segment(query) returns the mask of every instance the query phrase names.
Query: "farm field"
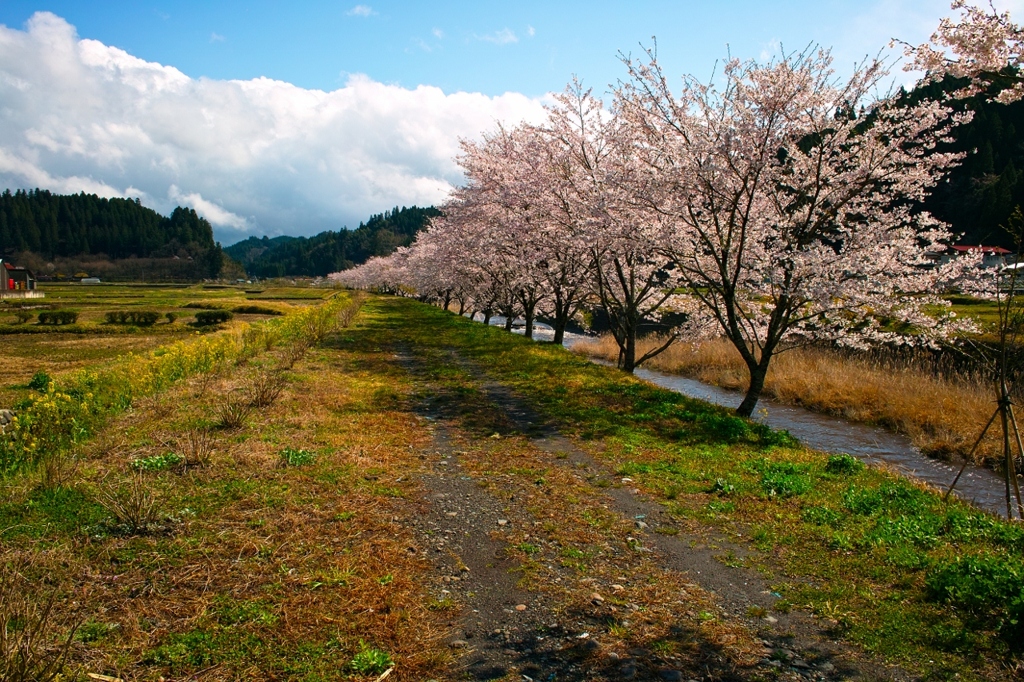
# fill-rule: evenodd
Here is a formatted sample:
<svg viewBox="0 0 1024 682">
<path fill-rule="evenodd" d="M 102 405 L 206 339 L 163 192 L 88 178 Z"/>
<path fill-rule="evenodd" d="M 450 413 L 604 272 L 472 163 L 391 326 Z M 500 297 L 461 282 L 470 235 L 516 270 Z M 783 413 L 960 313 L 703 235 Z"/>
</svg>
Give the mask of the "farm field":
<svg viewBox="0 0 1024 682">
<path fill-rule="evenodd" d="M 38 371 L 54 374 L 90 367 L 129 352 L 147 351 L 174 340 L 185 338 L 200 331 L 193 323 L 195 314 L 205 308 L 231 311 L 235 322 L 245 323 L 276 316 L 319 301 L 331 292 L 307 287 L 247 287 L 167 285 L 161 286 L 112 284 L 94 285 L 43 283 L 39 289 L 47 295 L 44 299 L 32 299 L 22 306 L 9 302 L 0 302 L 0 408 L 9 407 L 26 395 L 27 384 Z M 105 314 L 123 311 L 155 311 L 159 316 L 157 322 L 149 326 L 105 323 Z M 68 325 L 43 325 L 38 323 L 38 313 L 50 310 L 71 310 L 78 313 L 77 323 Z M 33 316 L 29 321 L 20 324 L 15 316 L 20 309 Z M 167 314 L 175 316 L 173 323 Z"/>
<path fill-rule="evenodd" d="M 545 344 L 537 344 L 404 298 L 361 298 L 342 292 L 312 308 L 288 300 L 288 315 L 238 320 L 200 337 L 167 332 L 139 333 L 163 349 L 148 361 L 129 361 L 132 400 L 108 401 L 91 413 L 89 438 L 71 439 L 6 474 L 0 516 L 0 618 L 19 618 L 49 643 L 66 642 L 66 680 L 89 673 L 126 680 L 191 679 L 378 680 L 483 679 L 959 679 L 1014 679 L 1020 675 L 1019 580 L 1024 531 L 955 501 L 946 506 L 931 492 L 850 459 L 808 451 L 790 438 Z M 55 375 L 57 388 L 75 396 L 77 371 L 120 372 L 114 349 L 71 368 L 40 352 L 40 368 Z M 177 355 L 190 358 L 187 371 L 164 371 Z M 179 310 L 202 290 L 165 299 Z M 47 342 L 49 334 L 12 334 L 0 338 Z M 12 395 L 46 398 L 19 386 Z M 41 660 L 59 650 L 38 646 Z M 137 379 L 145 369 L 162 381 Z"/>
</svg>

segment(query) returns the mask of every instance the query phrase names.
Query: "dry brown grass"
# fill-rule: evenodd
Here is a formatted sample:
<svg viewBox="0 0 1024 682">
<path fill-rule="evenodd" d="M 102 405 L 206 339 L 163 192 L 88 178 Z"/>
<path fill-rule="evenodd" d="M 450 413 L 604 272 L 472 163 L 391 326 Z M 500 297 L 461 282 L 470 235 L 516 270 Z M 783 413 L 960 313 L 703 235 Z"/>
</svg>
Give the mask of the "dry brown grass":
<svg viewBox="0 0 1024 682">
<path fill-rule="evenodd" d="M 944 379 L 906 362 L 883 362 L 849 357 L 819 349 L 799 349 L 782 353 L 773 359 L 766 381 L 764 395 L 782 403 L 803 406 L 811 410 L 859 422 L 881 425 L 906 435 L 926 453 L 943 458 L 966 455 L 995 408 L 994 395 L 991 388 L 974 378 Z M 725 338 L 699 344 L 679 343 L 647 363 L 650 368 L 688 376 L 729 389 L 745 390 L 748 383 L 747 370 L 735 348 Z M 615 362 L 619 349 L 610 334 L 597 340 L 578 344 L 574 351 Z M 998 461 L 1000 445 L 993 432 L 980 447 L 975 461 L 992 463 Z M 639 342 L 638 355 L 661 342 L 655 337 Z"/>
<path fill-rule="evenodd" d="M 225 435 L 214 430 L 218 464 L 201 471 L 159 471 L 130 480 L 123 473 L 129 456 L 165 454 L 181 426 L 207 420 L 225 398 L 221 389 L 242 383 L 245 370 L 228 368 L 220 386 L 195 399 L 195 387 L 182 384 L 114 419 L 85 452 L 79 491 L 111 516 L 129 516 L 109 503 L 112 497 L 124 508 L 134 480 L 145 481 L 150 491 L 159 490 L 159 508 L 180 519 L 162 533 L 70 535 L 51 524 L 40 527 L 46 543 L 16 529 L 0 539 L 0 564 L 28 554 L 39 567 L 30 579 L 44 579 L 62 595 L 72 593 L 95 637 L 75 642 L 70 653 L 72 664 L 86 671 L 124 679 L 201 679 L 209 681 L 295 677 L 294 666 L 307 665 L 325 680 L 341 672 L 362 641 L 391 653 L 398 665 L 390 680 L 442 679 L 453 654 L 442 642 L 451 615 L 431 611 L 425 576 L 431 568 L 423 557 L 408 550 L 415 542 L 408 520 L 420 511 L 414 500 L 420 495 L 408 472 L 423 465 L 415 453 L 430 440 L 425 428 L 400 409 L 367 410 L 379 389 L 408 390 L 384 353 L 360 354 L 360 371 L 339 371 L 353 364 L 342 351 L 309 352 L 301 373 L 281 378 L 285 386 L 273 409 L 251 412 L 248 427 Z M 165 662 L 166 657 L 186 656 L 174 643 L 196 631 L 217 636 L 217 663 Z M 316 463 L 306 467 L 273 467 L 283 446 L 318 452 Z M 238 604 L 263 604 L 268 610 L 269 620 L 232 620 L 222 613 Z M 34 494 L 28 482 L 6 492 L 20 502 Z M 244 647 L 260 641 L 259 657 Z M 134 506 L 145 509 L 142 489 Z M 169 652 L 154 658 L 162 646 Z"/>
</svg>

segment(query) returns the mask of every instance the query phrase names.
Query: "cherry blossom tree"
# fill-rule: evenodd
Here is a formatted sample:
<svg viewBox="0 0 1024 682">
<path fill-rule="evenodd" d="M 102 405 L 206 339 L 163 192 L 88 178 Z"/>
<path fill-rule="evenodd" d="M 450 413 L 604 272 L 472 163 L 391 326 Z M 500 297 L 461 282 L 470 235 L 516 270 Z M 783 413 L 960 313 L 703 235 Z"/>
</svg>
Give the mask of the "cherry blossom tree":
<svg viewBox="0 0 1024 682">
<path fill-rule="evenodd" d="M 961 13 L 957 19 L 943 18 L 929 43 L 915 46 L 904 43 L 905 53 L 909 60 L 904 68 L 908 71 L 925 71 L 925 81 L 938 81 L 947 76 L 970 79 L 970 84 L 960 91 L 959 95 L 966 96 L 982 91 L 995 76 L 1014 81 L 1009 87 L 1002 89 L 996 97 L 997 101 L 1008 103 L 1024 98 L 1024 81 L 1018 73 L 1024 64 L 1024 29 L 1012 21 L 1008 12 L 1000 12 L 990 3 L 987 8 L 969 4 L 964 0 L 954 0 L 950 8 Z"/>
<path fill-rule="evenodd" d="M 736 413 L 750 416 L 760 396 L 772 357 L 788 348 L 822 338 L 855 347 L 878 341 L 908 343 L 938 332 L 942 318 L 924 313 L 925 305 L 943 306 L 944 300 L 921 294 L 934 290 L 942 269 L 932 267 L 928 255 L 951 237 L 942 224 L 914 207 L 959 157 L 935 150 L 954 124 L 947 109 L 935 101 L 912 105 L 874 94 L 887 73 L 881 61 L 867 61 L 846 80 L 835 76 L 828 51 L 811 50 L 765 62 L 729 60 L 720 77 L 705 84 L 687 75 L 675 94 L 651 50 L 646 61 L 626 60 L 631 78 L 616 91 L 617 109 L 642 167 L 621 200 L 658 214 L 663 232 L 651 249 L 667 256 L 686 291 L 687 332 L 695 337 L 725 335 L 741 354 L 749 373 L 749 388 Z M 917 335 L 896 334 L 882 323 L 898 320 L 915 328 Z"/>
<path fill-rule="evenodd" d="M 670 270 L 671 262 L 660 247 L 662 216 L 633 200 L 637 182 L 638 160 L 623 121 L 604 109 L 602 102 L 575 80 L 557 99 L 557 105 L 550 110 L 549 125 L 551 138 L 558 142 L 567 161 L 566 184 L 572 190 L 565 195 L 566 213 L 573 216 L 573 241 L 588 252 L 592 291 L 608 316 L 612 333 L 619 347 L 619 367 L 629 372 L 667 348 L 675 338 L 672 334 L 665 344 L 637 357 L 637 334 L 644 319 L 656 318 L 672 295 L 677 282 Z"/>
</svg>

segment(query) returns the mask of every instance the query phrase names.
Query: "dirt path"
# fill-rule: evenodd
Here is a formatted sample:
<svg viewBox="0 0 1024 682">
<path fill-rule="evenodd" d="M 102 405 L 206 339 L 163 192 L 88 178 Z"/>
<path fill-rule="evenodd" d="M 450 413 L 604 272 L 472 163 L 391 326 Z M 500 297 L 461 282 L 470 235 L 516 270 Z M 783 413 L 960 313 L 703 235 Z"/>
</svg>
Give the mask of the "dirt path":
<svg viewBox="0 0 1024 682">
<path fill-rule="evenodd" d="M 424 455 L 430 462 L 430 472 L 421 478 L 429 496 L 415 524 L 424 554 L 436 566 L 434 592 L 437 603 L 453 606 L 449 646 L 463 652 L 455 676 L 469 679 L 586 680 L 598 679 L 717 680 L 761 679 L 907 679 L 901 671 L 866 662 L 858 652 L 830 638 L 827 628 L 803 612 L 773 612 L 776 599 L 764 578 L 753 570 L 723 564 L 724 555 L 742 559 L 751 549 L 721 537 L 707 539 L 681 533 L 661 507 L 562 436 L 504 386 L 489 380 L 465 359 L 452 357 L 452 364 L 468 372 L 480 393 L 475 396 L 445 394 L 424 372 L 423 360 L 404 347 L 395 356 L 425 392 L 415 411 L 433 430 L 434 443 Z M 534 547 L 545 515 L 529 489 L 497 474 L 485 451 L 503 430 L 506 440 L 519 434 L 537 458 L 545 459 L 573 489 L 553 486 L 548 496 L 586 495 L 587 504 L 610 515 L 603 553 L 628 586 L 581 576 L 569 566 L 525 560 L 515 547 Z M 622 640 L 622 624 L 646 611 L 668 623 L 674 639 L 689 646 L 664 647 L 665 638 L 638 647 Z M 637 604 L 600 593 L 658 592 L 640 583 L 676 585 L 686 601 Z M 503 427 L 489 437 L 466 427 L 467 400 Z M 711 612 L 730 634 L 707 634 L 702 622 Z M 549 539 L 564 555 L 575 550 L 549 533 Z"/>
</svg>

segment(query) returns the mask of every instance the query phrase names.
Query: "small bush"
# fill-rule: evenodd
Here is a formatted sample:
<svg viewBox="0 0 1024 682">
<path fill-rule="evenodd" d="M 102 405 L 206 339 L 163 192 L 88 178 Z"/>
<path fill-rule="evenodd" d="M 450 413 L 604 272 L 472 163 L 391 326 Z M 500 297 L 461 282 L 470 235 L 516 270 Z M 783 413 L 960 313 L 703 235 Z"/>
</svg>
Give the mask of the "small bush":
<svg viewBox="0 0 1024 682">
<path fill-rule="evenodd" d="M 17 310 L 14 314 L 18 324 L 25 324 L 33 318 L 34 314 L 28 311 L 24 310 Z"/>
<path fill-rule="evenodd" d="M 164 314 L 168 324 L 174 324 L 177 319 L 177 315 L 173 312 L 168 312 Z"/>
<path fill-rule="evenodd" d="M 233 315 L 230 311 L 222 310 L 205 310 L 195 314 L 195 324 L 198 326 L 210 326 L 226 322 L 232 319 Z"/>
<path fill-rule="evenodd" d="M 279 452 L 279 464 L 284 467 L 293 466 L 302 466 L 310 464 L 314 462 L 316 457 L 315 453 L 302 449 L 285 448 Z"/>
<path fill-rule="evenodd" d="M 181 307 L 188 309 L 215 310 L 220 309 L 220 306 L 211 303 L 201 302 L 190 302 Z"/>
<path fill-rule="evenodd" d="M 113 518 L 119 529 L 129 534 L 136 535 L 145 534 L 154 530 L 158 517 L 156 500 L 150 491 L 147 481 L 140 472 L 131 476 L 126 484 L 104 485 L 100 490 L 97 501 Z"/>
<path fill-rule="evenodd" d="M 255 305 L 240 305 L 231 309 L 234 313 L 241 314 L 254 314 L 274 316 L 280 316 L 285 314 L 279 310 L 265 306 Z"/>
<path fill-rule="evenodd" d="M 68 488 L 72 486 L 77 477 L 80 461 L 71 453 L 58 451 L 48 454 L 41 462 L 41 484 L 44 489 L 52 490 L 58 488 Z"/>
<path fill-rule="evenodd" d="M 44 371 L 38 371 L 33 376 L 28 385 L 29 388 L 40 392 L 46 392 L 52 382 L 52 378 Z"/>
<path fill-rule="evenodd" d="M 218 423 L 223 428 L 232 430 L 240 428 L 244 425 L 252 409 L 248 402 L 229 399 L 218 407 Z"/>
<path fill-rule="evenodd" d="M 251 375 L 245 386 L 247 398 L 250 406 L 256 408 L 268 407 L 274 403 L 283 390 L 283 380 L 279 374 L 261 370 Z"/>
<path fill-rule="evenodd" d="M 826 473 L 837 475 L 852 475 L 862 471 L 865 467 L 864 463 L 857 459 L 847 454 L 834 454 L 829 456 L 825 469 Z"/>
<path fill-rule="evenodd" d="M 39 312 L 38 319 L 39 324 L 60 326 L 63 325 L 73 324 L 77 322 L 79 314 L 77 311 L 65 310 L 57 310 L 53 311 L 49 311 Z"/>
<path fill-rule="evenodd" d="M 188 429 L 179 441 L 179 450 L 183 453 L 186 466 L 209 466 L 213 451 L 213 440 L 209 432 L 204 429 Z"/>
<path fill-rule="evenodd" d="M 160 313 L 153 311 L 113 311 L 105 313 L 105 321 L 109 324 L 114 324 L 131 325 L 145 327 L 154 325 L 161 317 Z"/>
</svg>

